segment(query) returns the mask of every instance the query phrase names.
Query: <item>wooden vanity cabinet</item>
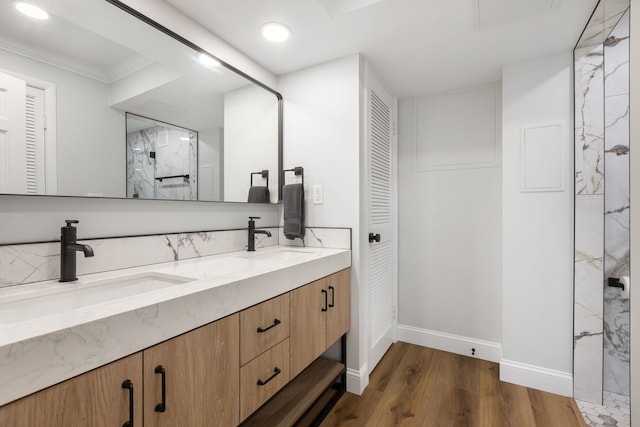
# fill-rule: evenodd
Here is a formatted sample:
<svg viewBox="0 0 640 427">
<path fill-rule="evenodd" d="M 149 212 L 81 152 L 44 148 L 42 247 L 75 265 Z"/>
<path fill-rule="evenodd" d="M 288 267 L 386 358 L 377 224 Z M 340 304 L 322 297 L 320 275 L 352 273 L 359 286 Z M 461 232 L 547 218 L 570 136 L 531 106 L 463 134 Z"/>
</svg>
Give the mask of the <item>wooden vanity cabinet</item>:
<svg viewBox="0 0 640 427">
<path fill-rule="evenodd" d="M 145 392 L 144 397 L 144 427 L 207 426 L 236 426 L 239 421 L 239 316 L 237 313 L 164 342 L 143 351 Z M 163 377 L 165 375 L 165 401 L 162 397 Z"/>
<path fill-rule="evenodd" d="M 37 427 L 41 426 L 54 427 L 105 427 L 122 426 L 130 420 L 130 388 L 123 388 L 124 381 L 129 380 L 133 388 L 133 427 L 142 426 L 143 383 L 142 378 L 142 353 L 137 353 L 96 369 L 0 407 L 0 427 Z"/>
<path fill-rule="evenodd" d="M 239 421 L 239 314 L 234 314 L 119 360 L 16 401 L 0 407 L 0 427 L 103 427 L 125 426 L 130 416 L 130 390 L 123 387 L 123 381 L 130 380 L 133 386 L 133 424 L 126 427 L 142 427 L 144 410 L 144 426 L 236 426 Z M 158 405 L 163 403 L 163 374 L 165 387 L 164 410 Z"/>
<path fill-rule="evenodd" d="M 304 414 L 345 370 L 344 361 L 338 362 L 318 357 L 348 331 L 350 318 L 350 269 L 346 269 L 181 335 L 99 368 L 0 407 L 0 427 L 7 427 L 116 427 L 235 426 L 244 421 L 243 425 L 290 425 Z"/>
<path fill-rule="evenodd" d="M 290 364 L 291 378 L 295 377 L 323 353 L 349 329 L 350 323 L 350 269 L 346 269 L 296 289 L 290 292 Z"/>
</svg>

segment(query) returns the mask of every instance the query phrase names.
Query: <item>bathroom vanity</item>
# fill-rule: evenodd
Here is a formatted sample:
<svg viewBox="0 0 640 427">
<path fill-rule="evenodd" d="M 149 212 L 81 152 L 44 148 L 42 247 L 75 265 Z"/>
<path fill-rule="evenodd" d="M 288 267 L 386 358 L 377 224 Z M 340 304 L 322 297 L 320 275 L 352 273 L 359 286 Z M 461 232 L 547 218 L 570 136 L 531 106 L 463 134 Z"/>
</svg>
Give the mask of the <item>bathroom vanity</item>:
<svg viewBox="0 0 640 427">
<path fill-rule="evenodd" d="M 34 303 L 13 323 L 0 322 L 1 378 L 0 426 L 136 426 L 173 425 L 204 426 L 267 425 L 291 425 L 306 414 L 313 419 L 321 409 L 308 411 L 318 399 L 323 405 L 344 390 L 345 335 L 349 328 L 350 286 L 350 251 L 342 249 L 272 247 L 249 253 L 243 251 L 82 276 L 75 285 L 43 282 L 19 286 L 0 295 L 0 307 L 11 309 L 29 297 Z M 342 339 L 342 357 L 334 361 L 321 356 L 329 347 Z M 62 304 L 59 309 L 37 310 L 39 297 Z M 109 286 L 117 293 L 120 282 L 125 282 L 132 294 L 109 297 Z M 100 303 L 92 303 L 93 294 L 84 291 L 101 288 Z M 159 287 L 150 290 L 139 283 Z"/>
</svg>

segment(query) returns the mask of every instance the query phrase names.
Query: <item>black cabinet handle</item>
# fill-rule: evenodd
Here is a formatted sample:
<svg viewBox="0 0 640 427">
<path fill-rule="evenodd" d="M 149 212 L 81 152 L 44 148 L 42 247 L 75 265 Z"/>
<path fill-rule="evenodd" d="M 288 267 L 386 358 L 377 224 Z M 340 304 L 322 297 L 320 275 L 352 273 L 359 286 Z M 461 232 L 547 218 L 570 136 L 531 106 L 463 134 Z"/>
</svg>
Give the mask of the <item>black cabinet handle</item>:
<svg viewBox="0 0 640 427">
<path fill-rule="evenodd" d="M 330 308 L 334 307 L 335 305 L 335 289 L 333 286 L 329 286 L 328 289 L 331 290 L 331 303 L 327 306 Z"/>
<path fill-rule="evenodd" d="M 279 374 L 281 373 L 281 369 L 278 368 L 278 367 L 274 367 L 274 372 L 270 377 L 263 381 L 263 380 L 258 379 L 257 384 L 258 386 L 262 386 L 266 384 Z"/>
<path fill-rule="evenodd" d="M 328 294 L 326 290 L 324 289 L 321 290 L 321 291 L 324 295 L 324 301 L 325 305 L 324 308 L 321 309 L 322 312 L 326 312 L 328 309 Z"/>
<path fill-rule="evenodd" d="M 370 243 L 374 242 L 380 242 L 381 237 L 380 234 L 369 233 L 368 238 Z"/>
<path fill-rule="evenodd" d="M 161 388 L 162 402 L 157 404 L 155 407 L 155 412 L 165 412 L 166 408 L 166 372 L 162 365 L 157 365 L 154 371 L 157 374 L 161 374 Z"/>
<path fill-rule="evenodd" d="M 258 327 L 257 329 L 257 333 L 263 333 L 280 324 L 281 322 L 280 320 L 276 318 L 273 323 L 273 324 L 269 326 L 266 328 Z"/>
<path fill-rule="evenodd" d="M 134 388 L 133 384 L 131 380 L 127 379 L 122 384 L 122 389 L 129 389 L 129 420 L 123 424 L 123 427 L 134 427 Z"/>
</svg>

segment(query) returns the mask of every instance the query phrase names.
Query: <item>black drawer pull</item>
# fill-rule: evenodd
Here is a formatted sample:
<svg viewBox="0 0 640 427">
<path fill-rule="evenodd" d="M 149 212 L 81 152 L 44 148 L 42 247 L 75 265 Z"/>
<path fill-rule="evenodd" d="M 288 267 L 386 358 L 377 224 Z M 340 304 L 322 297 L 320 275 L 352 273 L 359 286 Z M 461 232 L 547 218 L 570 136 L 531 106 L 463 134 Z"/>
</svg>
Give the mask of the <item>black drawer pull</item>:
<svg viewBox="0 0 640 427">
<path fill-rule="evenodd" d="M 134 427 L 134 388 L 133 384 L 131 380 L 127 379 L 122 384 L 122 389 L 129 389 L 129 420 L 123 424 L 123 427 Z"/>
<path fill-rule="evenodd" d="M 264 381 L 259 379 L 257 382 L 257 385 L 260 386 L 266 385 L 269 382 L 275 377 L 279 374 L 281 373 L 281 369 L 280 369 L 277 367 L 274 368 L 274 373 L 268 378 Z"/>
<path fill-rule="evenodd" d="M 258 327 L 257 329 L 257 333 L 263 333 L 280 324 L 281 322 L 280 320 L 276 318 L 273 323 L 273 324 L 269 326 L 266 328 Z"/>
<path fill-rule="evenodd" d="M 329 286 L 328 289 L 331 290 L 331 303 L 327 306 L 331 308 L 335 306 L 335 289 L 333 286 Z"/>
<path fill-rule="evenodd" d="M 328 292 L 324 289 L 321 290 L 321 291 L 324 295 L 324 308 L 321 309 L 322 312 L 326 312 L 328 309 Z"/>
<path fill-rule="evenodd" d="M 161 388 L 162 402 L 155 405 L 155 412 L 165 412 L 166 408 L 166 372 L 162 365 L 157 365 L 154 371 L 157 374 L 161 374 Z"/>
</svg>

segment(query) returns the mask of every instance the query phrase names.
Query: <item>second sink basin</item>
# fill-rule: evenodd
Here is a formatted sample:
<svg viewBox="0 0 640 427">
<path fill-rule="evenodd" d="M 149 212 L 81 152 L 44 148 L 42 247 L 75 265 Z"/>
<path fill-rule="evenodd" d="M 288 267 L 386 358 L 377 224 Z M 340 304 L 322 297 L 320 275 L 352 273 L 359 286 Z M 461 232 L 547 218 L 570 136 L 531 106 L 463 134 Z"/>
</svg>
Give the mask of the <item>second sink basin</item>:
<svg viewBox="0 0 640 427">
<path fill-rule="evenodd" d="M 44 317 L 54 314 L 130 297 L 192 281 L 195 279 L 154 272 L 150 272 L 87 282 L 81 282 L 72 285 L 62 284 L 51 294 L 32 296 L 25 296 L 15 300 L 6 302 L 0 302 L 0 323 L 11 324 Z"/>
</svg>

